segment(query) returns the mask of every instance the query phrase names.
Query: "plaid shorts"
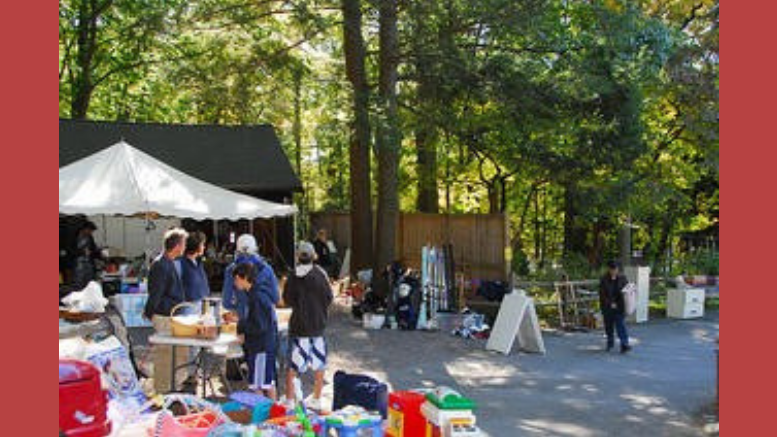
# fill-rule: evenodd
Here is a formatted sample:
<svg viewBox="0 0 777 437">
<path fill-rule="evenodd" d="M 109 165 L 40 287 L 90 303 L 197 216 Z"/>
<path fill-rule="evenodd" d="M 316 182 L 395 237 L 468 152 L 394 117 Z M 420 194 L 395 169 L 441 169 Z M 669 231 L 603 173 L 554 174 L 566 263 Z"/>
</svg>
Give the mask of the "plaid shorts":
<svg viewBox="0 0 777 437">
<path fill-rule="evenodd" d="M 326 366 L 327 351 L 325 341 L 323 337 L 298 337 L 296 338 L 290 338 L 290 343 L 289 366 L 298 374 L 303 374 L 309 369 L 316 371 L 324 370 Z"/>
</svg>

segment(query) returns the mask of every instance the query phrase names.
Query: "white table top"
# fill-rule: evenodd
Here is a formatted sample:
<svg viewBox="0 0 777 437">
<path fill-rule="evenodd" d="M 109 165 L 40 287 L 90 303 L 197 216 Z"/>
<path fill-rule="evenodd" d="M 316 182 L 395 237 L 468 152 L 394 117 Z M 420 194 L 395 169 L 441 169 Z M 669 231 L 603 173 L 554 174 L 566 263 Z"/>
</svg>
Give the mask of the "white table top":
<svg viewBox="0 0 777 437">
<path fill-rule="evenodd" d="M 177 337 L 155 333 L 149 337 L 148 341 L 152 344 L 183 346 L 194 347 L 211 348 L 228 346 L 239 342 L 237 336 L 233 334 L 229 334 L 221 333 L 218 338 L 211 340 L 195 338 Z"/>
</svg>

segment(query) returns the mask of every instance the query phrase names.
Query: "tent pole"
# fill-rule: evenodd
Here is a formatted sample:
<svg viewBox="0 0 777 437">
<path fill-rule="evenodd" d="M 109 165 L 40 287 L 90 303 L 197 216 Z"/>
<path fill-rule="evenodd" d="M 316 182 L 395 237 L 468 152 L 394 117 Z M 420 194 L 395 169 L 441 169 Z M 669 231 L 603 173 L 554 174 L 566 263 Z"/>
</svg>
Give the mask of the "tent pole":
<svg viewBox="0 0 777 437">
<path fill-rule="evenodd" d="M 145 253 L 146 265 L 150 272 L 152 256 L 150 245 L 151 245 L 150 240 L 150 228 L 149 224 L 151 220 L 149 211 L 147 211 L 145 215 L 146 220 L 145 229 Z"/>
<path fill-rule="evenodd" d="M 103 240 L 103 244 L 106 248 L 108 245 L 108 239 L 107 228 L 106 215 L 102 213 L 102 220 Z"/>
<path fill-rule="evenodd" d="M 296 214 L 292 216 L 292 224 L 293 228 L 292 235 L 292 247 L 294 269 L 297 267 L 296 244 L 298 236 L 297 234 L 298 230 L 298 218 Z"/>
</svg>

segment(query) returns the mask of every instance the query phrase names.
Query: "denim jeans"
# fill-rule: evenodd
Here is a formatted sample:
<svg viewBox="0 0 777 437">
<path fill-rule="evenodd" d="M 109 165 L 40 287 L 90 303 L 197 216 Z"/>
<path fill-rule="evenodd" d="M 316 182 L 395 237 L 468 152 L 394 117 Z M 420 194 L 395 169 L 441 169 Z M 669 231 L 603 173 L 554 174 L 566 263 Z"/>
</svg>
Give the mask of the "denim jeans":
<svg viewBox="0 0 777 437">
<path fill-rule="evenodd" d="M 607 346 L 610 347 L 614 346 L 614 331 L 617 331 L 621 346 L 629 346 L 628 333 L 625 324 L 625 317 L 623 313 L 621 313 L 615 309 L 604 309 L 602 312 L 605 326 L 605 330 L 607 337 Z"/>
</svg>

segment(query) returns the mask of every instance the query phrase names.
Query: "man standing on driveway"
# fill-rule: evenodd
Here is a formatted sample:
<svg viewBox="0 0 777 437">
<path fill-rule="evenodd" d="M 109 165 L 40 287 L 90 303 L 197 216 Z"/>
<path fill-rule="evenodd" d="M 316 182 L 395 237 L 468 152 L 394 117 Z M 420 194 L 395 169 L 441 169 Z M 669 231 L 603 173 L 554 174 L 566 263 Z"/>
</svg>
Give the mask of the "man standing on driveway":
<svg viewBox="0 0 777 437">
<path fill-rule="evenodd" d="M 607 340 L 606 350 L 609 352 L 614 346 L 614 331 L 616 331 L 620 341 L 621 353 L 628 353 L 631 349 L 625 323 L 625 306 L 624 297 L 622 291 L 628 282 L 625 276 L 620 273 L 620 265 L 615 261 L 608 262 L 608 272 L 600 279 L 599 296 L 601 309 L 604 321 Z"/>
<path fill-rule="evenodd" d="M 177 305 L 186 300 L 185 294 L 178 266 L 174 263 L 184 252 L 187 236 L 186 230 L 176 228 L 165 232 L 163 253 L 154 260 L 149 271 L 148 282 L 148 291 L 149 295 L 144 312 L 144 317 L 152 322 L 156 333 L 170 336 L 171 328 L 171 311 Z M 154 387 L 158 393 L 164 393 L 170 390 L 172 358 L 172 346 L 164 346 L 156 345 L 154 349 Z M 176 353 L 176 367 L 183 365 L 187 360 L 187 348 L 177 348 Z M 185 377 L 185 369 L 181 378 L 176 377 L 176 381 L 182 382 Z"/>
<path fill-rule="evenodd" d="M 334 299 L 326 272 L 319 266 L 314 264 L 315 252 L 314 246 L 307 242 L 300 242 L 297 252 L 298 264 L 293 275 L 288 278 L 283 295 L 284 302 L 293 309 L 289 323 L 289 339 L 290 347 L 289 362 L 290 366 L 286 379 L 286 399 L 303 402 L 303 399 L 295 399 L 294 380 L 311 369 L 315 374 L 313 396 L 305 407 L 320 412 L 322 408 L 321 398 L 327 359 L 327 351 L 324 335 L 327 323 L 329 307 Z"/>
</svg>

